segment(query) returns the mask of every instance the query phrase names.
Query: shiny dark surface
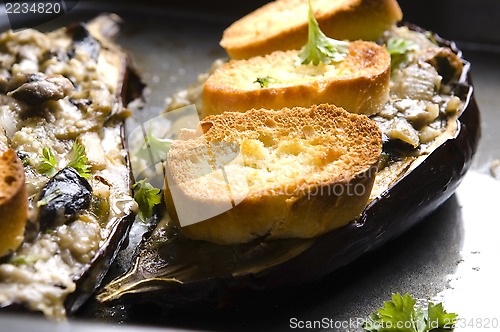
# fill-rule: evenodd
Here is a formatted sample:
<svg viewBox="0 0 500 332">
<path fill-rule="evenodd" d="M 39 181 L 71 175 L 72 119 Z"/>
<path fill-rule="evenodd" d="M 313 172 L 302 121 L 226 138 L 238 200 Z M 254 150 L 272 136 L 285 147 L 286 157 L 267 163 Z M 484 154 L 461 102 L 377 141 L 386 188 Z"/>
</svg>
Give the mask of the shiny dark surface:
<svg viewBox="0 0 500 332">
<path fill-rule="evenodd" d="M 498 198 L 500 194 L 500 184 L 491 171 L 493 162 L 500 158 L 499 134 L 500 118 L 499 114 L 500 54 L 492 52 L 488 46 L 461 43 L 465 58 L 471 62 L 471 72 L 477 101 L 481 109 L 483 135 L 469 173 L 464 177 L 455 194 L 433 213 L 425 218 L 409 231 L 337 271 L 334 275 L 328 275 L 313 283 L 293 288 L 284 293 L 281 299 L 271 299 L 243 308 L 210 313 L 182 312 L 161 308 L 153 304 L 118 306 L 96 310 L 92 300 L 70 320 L 69 324 L 54 324 L 23 315 L 0 317 L 1 326 L 8 330 L 27 331 L 77 331 L 108 330 L 127 331 L 204 330 L 289 331 L 291 318 L 314 321 L 326 318 L 341 322 L 365 317 L 389 298 L 392 292 L 408 292 L 418 298 L 444 302 L 447 309 L 467 318 L 499 318 L 496 300 L 500 295 L 500 288 L 497 283 L 499 246 L 496 236 L 500 231 L 498 224 Z M 182 13 L 174 12 L 161 8 L 151 13 L 151 7 L 142 7 L 126 18 L 120 43 L 130 49 L 151 91 L 146 111 L 157 112 L 162 109 L 165 97 L 177 89 L 195 81 L 198 73 L 206 70 L 214 59 L 224 55 L 217 45 L 222 30 L 236 15 L 219 15 L 216 20 L 196 13 L 180 25 L 171 17 L 182 17 Z M 115 265 L 116 270 L 123 269 L 128 258 L 124 251 Z M 355 331 L 355 329 L 324 327 L 320 331 Z M 479 21 L 470 21 L 453 31 L 459 35 L 469 25 Z M 86 7 L 84 17 L 90 18 L 95 12 L 95 7 Z M 118 6 L 102 3 L 105 11 L 119 10 Z M 432 175 L 425 173 L 417 183 L 430 179 Z M 476 328 L 472 331 L 492 331 L 492 328 Z M 417 190 L 418 185 L 408 185 L 408 191 Z M 456 329 L 465 332 L 471 329 Z M 149 329 L 145 325 L 158 327 Z"/>
</svg>

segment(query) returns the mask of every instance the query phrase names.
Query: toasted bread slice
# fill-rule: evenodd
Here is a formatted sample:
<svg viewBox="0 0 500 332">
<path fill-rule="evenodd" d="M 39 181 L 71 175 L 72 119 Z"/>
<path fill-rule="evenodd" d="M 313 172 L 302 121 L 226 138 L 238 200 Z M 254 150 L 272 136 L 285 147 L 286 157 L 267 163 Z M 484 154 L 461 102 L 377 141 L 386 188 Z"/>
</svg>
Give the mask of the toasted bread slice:
<svg viewBox="0 0 500 332">
<path fill-rule="evenodd" d="M 306 43 L 308 26 L 307 13 L 308 0 L 277 0 L 265 5 L 235 22 L 225 30 L 220 44 L 227 52 L 229 56 L 235 59 L 244 59 L 260 55 L 268 54 L 277 50 L 286 50 L 299 49 Z M 402 19 L 402 12 L 396 0 L 311 0 L 312 6 L 321 29 L 327 36 L 337 39 L 358 40 L 376 40 L 391 26 Z"/>
<path fill-rule="evenodd" d="M 25 180 L 24 168 L 21 161 L 16 154 L 14 150 L 8 148 L 0 141 L 0 257 L 1 257 L 16 249 L 22 242 L 24 238 L 24 231 L 28 215 L 28 204 Z"/>
<path fill-rule="evenodd" d="M 204 84 L 203 96 L 202 117 L 229 111 L 244 112 L 253 108 L 278 109 L 297 106 L 307 107 L 324 103 L 330 103 L 342 107 L 349 112 L 370 115 L 379 112 L 389 97 L 390 67 L 390 56 L 385 48 L 372 42 L 356 41 L 350 43 L 348 56 L 343 61 L 326 65 L 321 63 L 317 66 L 311 65 L 298 65 L 298 50 L 293 50 L 284 52 L 280 51 L 246 60 L 232 60 L 216 70 Z M 258 82 L 258 80 L 266 80 L 267 86 Z"/>
<path fill-rule="evenodd" d="M 324 104 L 307 108 L 296 107 L 279 110 L 251 110 L 245 113 L 228 112 L 221 115 L 208 117 L 201 121 L 198 134 L 192 133 L 173 142 L 168 154 L 165 196 L 169 212 L 181 227 L 181 231 L 190 238 L 226 244 L 247 242 L 260 237 L 281 238 L 311 238 L 347 224 L 358 216 L 366 205 L 374 180 L 382 143 L 381 133 L 376 124 L 366 116 L 349 113 L 333 105 Z"/>
</svg>

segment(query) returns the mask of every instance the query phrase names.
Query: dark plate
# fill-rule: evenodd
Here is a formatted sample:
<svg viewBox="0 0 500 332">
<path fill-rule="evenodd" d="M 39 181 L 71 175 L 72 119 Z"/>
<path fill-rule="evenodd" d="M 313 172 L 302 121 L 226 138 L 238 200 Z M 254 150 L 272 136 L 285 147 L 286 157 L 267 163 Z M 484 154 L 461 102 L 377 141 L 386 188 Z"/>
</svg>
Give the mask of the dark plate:
<svg viewBox="0 0 500 332">
<path fill-rule="evenodd" d="M 334 276 L 328 276 L 312 284 L 295 288 L 285 300 L 273 300 L 255 307 L 207 314 L 181 313 L 160 309 L 154 305 L 116 306 L 108 309 L 96 308 L 92 302 L 71 320 L 67 330 L 85 331 L 102 327 L 87 322 L 92 321 L 115 323 L 161 325 L 165 327 L 206 329 L 289 330 L 293 318 L 302 321 L 320 321 L 326 319 L 338 324 L 365 317 L 389 298 L 392 292 L 408 292 L 421 299 L 439 299 L 445 301 L 445 305 L 465 318 L 487 320 L 500 319 L 498 307 L 491 299 L 500 297 L 500 288 L 490 276 L 499 274 L 497 260 L 500 248 L 494 236 L 499 232 L 496 196 L 500 197 L 500 184 L 483 171 L 493 159 L 500 158 L 499 146 L 484 144 L 480 146 L 477 162 L 456 193 L 436 211 L 411 231 L 338 271 Z M 225 55 L 217 45 L 223 29 L 237 16 L 205 15 L 198 10 L 188 11 L 180 6 L 173 10 L 163 5 L 149 5 L 108 2 L 82 2 L 72 12 L 43 27 L 49 29 L 76 20 L 86 20 L 103 11 L 115 11 L 124 18 L 124 28 L 118 42 L 132 53 L 151 90 L 147 111 L 143 115 L 145 119 L 163 109 L 164 97 L 196 80 L 198 73 L 206 71 L 213 60 Z M 497 90 L 500 85 L 500 55 L 466 52 L 464 57 L 474 61 L 473 71 L 478 99 L 488 124 L 485 128 L 483 142 L 491 143 L 500 141 L 498 116 L 494 115 L 500 102 Z M 22 316 L 4 316 L 0 317 L 0 329 L 24 331 L 53 331 L 55 326 Z M 401 196 L 392 195 L 393 205 L 405 204 L 404 195 L 417 189 L 413 183 L 402 184 Z M 376 247 L 380 238 L 371 239 L 367 228 L 380 226 L 367 224 L 355 232 Z M 458 162 L 450 169 L 444 171 L 454 178 L 468 165 Z M 426 173 L 418 175 L 443 188 L 442 178 Z M 403 229 L 384 227 L 381 231 L 389 238 Z M 319 327 L 324 330 L 352 331 L 356 329 L 340 328 L 327 324 Z M 305 263 L 319 259 L 329 260 L 333 258 L 304 255 Z M 450 183 L 442 200 L 451 194 L 458 183 Z M 127 267 L 123 260 L 115 266 L 115 274 Z M 456 158 L 452 141 L 448 146 L 450 158 Z M 293 280 L 292 272 L 285 269 L 279 273 Z M 9 26 L 0 13 L 0 26 L 4 29 Z M 350 247 L 346 254 L 357 256 L 361 253 Z M 391 209 L 375 212 L 391 216 Z M 474 294 L 474 301 L 462 301 L 470 294 Z M 414 222 L 421 221 L 424 215 L 417 215 Z M 407 218 L 404 213 L 395 220 Z M 432 200 L 431 205 L 443 203 Z M 426 202 L 427 196 L 423 195 L 422 201 Z M 82 326 L 81 319 L 86 321 Z"/>
</svg>

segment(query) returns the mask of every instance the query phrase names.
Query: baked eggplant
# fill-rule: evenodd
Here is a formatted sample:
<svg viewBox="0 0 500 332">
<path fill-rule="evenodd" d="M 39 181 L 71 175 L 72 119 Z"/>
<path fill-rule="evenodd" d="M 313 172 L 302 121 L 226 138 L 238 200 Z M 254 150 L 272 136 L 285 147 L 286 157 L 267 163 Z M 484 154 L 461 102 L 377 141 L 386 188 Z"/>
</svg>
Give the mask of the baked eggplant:
<svg viewBox="0 0 500 332">
<path fill-rule="evenodd" d="M 4 310 L 29 310 L 39 312 L 52 319 L 62 319 L 77 310 L 99 285 L 126 238 L 137 209 L 131 190 L 132 179 L 128 156 L 124 143 L 124 120 L 130 113 L 126 106 L 141 95 L 142 84 L 131 65 L 126 53 L 110 40 L 117 31 L 119 18 L 111 15 L 98 17 L 87 24 L 79 23 L 47 33 L 29 29 L 16 32 L 9 31 L 0 35 L 0 93 L 1 131 L 6 145 L 16 152 L 24 165 L 25 183 L 28 199 L 28 218 L 22 243 L 0 258 L 0 308 Z"/>
<path fill-rule="evenodd" d="M 410 229 L 435 210 L 452 195 L 470 166 L 480 138 L 479 110 L 474 97 L 468 62 L 463 59 L 455 44 L 410 24 L 396 28 L 397 33 L 411 34 L 418 39 L 422 38 L 436 45 L 427 55 L 420 53 L 414 63 L 427 68 L 427 64 L 439 74 L 450 98 L 440 106 L 437 121 L 443 130 L 429 137 L 425 135 L 417 136 L 417 144 L 412 139 L 411 131 L 392 131 L 384 126 L 383 121 L 375 116 L 374 120 L 380 122 L 385 139 L 381 165 L 370 201 L 358 219 L 345 226 L 313 239 L 256 240 L 250 243 L 235 245 L 223 245 L 187 239 L 170 221 L 167 214 L 150 233 L 146 234 L 136 253 L 135 261 L 129 271 L 106 286 L 96 298 L 104 304 L 152 302 L 165 306 L 190 310 L 227 307 L 248 301 L 244 295 L 270 292 L 314 281 L 348 264 L 367 252 L 373 250 Z M 174 108 L 198 101 L 200 89 L 195 87 L 192 91 L 184 91 L 173 99 Z M 412 61 L 395 57 L 394 64 L 405 69 Z M 425 128 L 418 118 L 412 118 L 412 128 Z M 455 114 L 447 111 L 447 106 L 458 103 Z M 392 31 L 380 42 L 389 44 Z M 394 111 L 394 105 L 389 102 L 387 111 Z M 424 85 L 417 93 L 425 93 L 426 89 Z M 395 77 L 393 73 L 393 90 Z"/>
</svg>

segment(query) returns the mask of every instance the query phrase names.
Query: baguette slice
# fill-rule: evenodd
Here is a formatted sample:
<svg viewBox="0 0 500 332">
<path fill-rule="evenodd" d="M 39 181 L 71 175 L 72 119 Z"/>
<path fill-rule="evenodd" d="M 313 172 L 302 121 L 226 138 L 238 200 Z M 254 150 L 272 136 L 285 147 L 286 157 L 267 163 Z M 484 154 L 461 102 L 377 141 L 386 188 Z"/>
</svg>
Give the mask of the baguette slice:
<svg viewBox="0 0 500 332">
<path fill-rule="evenodd" d="M 390 56 L 385 48 L 372 42 L 356 41 L 350 43 L 348 56 L 343 61 L 327 65 L 321 63 L 317 66 L 311 65 L 297 65 L 299 50 L 277 51 L 268 55 L 255 57 L 247 60 L 232 60 L 218 68 L 207 80 L 204 85 L 203 96 L 202 117 L 227 111 L 244 112 L 253 108 L 278 109 L 297 106 L 307 107 L 324 103 L 335 104 L 350 112 L 370 115 L 379 112 L 389 98 L 390 68 Z M 267 79 L 267 87 L 258 83 L 257 79 Z"/>
<path fill-rule="evenodd" d="M 24 231 L 28 216 L 27 195 L 25 180 L 24 168 L 21 161 L 16 154 L 14 150 L 8 148 L 0 141 L 0 257 L 1 257 L 15 250 L 22 242 L 24 238 Z"/>
<path fill-rule="evenodd" d="M 376 168 L 382 145 L 381 133 L 375 123 L 364 115 L 353 114 L 333 105 L 324 104 L 307 109 L 299 107 L 276 110 L 251 110 L 245 113 L 231 112 L 209 117 L 201 121 L 198 132 L 186 132 L 172 144 L 168 154 L 165 197 L 169 213 L 185 235 L 192 239 L 209 241 L 222 244 L 244 243 L 260 237 L 279 238 L 309 238 L 318 236 L 348 223 L 357 217 L 365 207 L 375 178 Z"/>
<path fill-rule="evenodd" d="M 229 56 L 235 59 L 244 59 L 260 55 L 268 54 L 277 50 L 284 50 L 299 49 L 306 43 L 308 26 L 307 22 L 308 4 L 307 0 L 276 0 L 265 5 L 235 22 L 224 31 L 220 45 L 225 49 Z M 322 31 L 331 38 L 353 40 L 361 39 L 366 40 L 376 40 L 391 26 L 402 19 L 402 12 L 396 0 L 311 0 L 312 6 L 315 10 L 315 15 Z"/>
</svg>

